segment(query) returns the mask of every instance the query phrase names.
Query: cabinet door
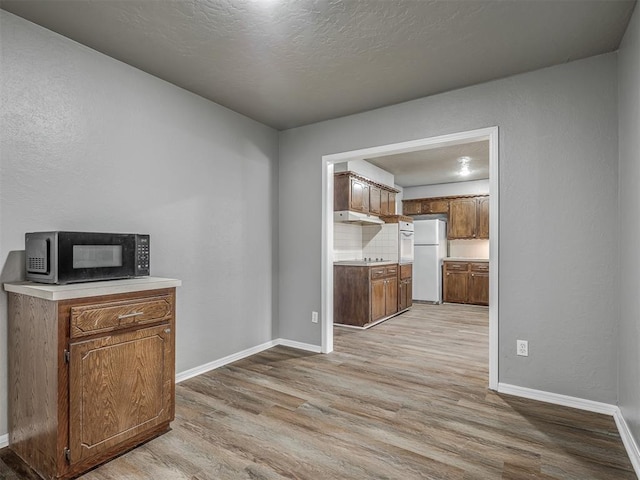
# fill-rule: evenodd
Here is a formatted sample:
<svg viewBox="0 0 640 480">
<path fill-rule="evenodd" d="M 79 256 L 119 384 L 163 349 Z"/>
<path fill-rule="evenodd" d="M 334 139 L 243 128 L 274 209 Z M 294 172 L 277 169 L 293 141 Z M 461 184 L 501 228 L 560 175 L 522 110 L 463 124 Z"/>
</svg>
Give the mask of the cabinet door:
<svg viewBox="0 0 640 480">
<path fill-rule="evenodd" d="M 449 200 L 427 200 L 422 202 L 422 213 L 445 214 L 449 213 Z"/>
<path fill-rule="evenodd" d="M 399 310 L 403 310 L 410 307 L 412 304 L 412 283 L 411 279 L 402 279 L 399 284 L 399 299 L 398 297 Z"/>
<path fill-rule="evenodd" d="M 469 278 L 469 303 L 480 305 L 489 305 L 489 274 L 485 273 L 471 272 Z"/>
<path fill-rule="evenodd" d="M 476 237 L 477 220 L 476 213 L 476 198 L 463 198 L 450 200 L 449 210 L 448 239 L 471 239 Z"/>
<path fill-rule="evenodd" d="M 396 213 L 396 193 L 394 192 L 388 192 L 388 214 L 391 215 L 395 215 Z"/>
<path fill-rule="evenodd" d="M 419 201 L 403 201 L 403 214 L 406 215 L 412 215 L 421 214 L 422 210 L 421 209 L 421 201 L 417 200 Z"/>
<path fill-rule="evenodd" d="M 484 239 L 489 239 L 489 206 L 490 204 L 488 195 L 485 197 L 480 197 L 476 199 L 477 203 L 477 238 Z"/>
<path fill-rule="evenodd" d="M 444 278 L 443 299 L 445 302 L 454 303 L 466 303 L 468 294 L 468 272 L 457 272 L 445 272 Z"/>
<path fill-rule="evenodd" d="M 370 198 L 369 205 L 369 212 L 376 215 L 380 215 L 381 211 L 381 188 L 371 185 L 369 188 L 369 194 Z"/>
<path fill-rule="evenodd" d="M 398 282 L 397 277 L 386 278 L 385 301 L 385 316 L 392 315 L 398 311 Z"/>
<path fill-rule="evenodd" d="M 351 178 L 350 199 L 350 210 L 359 211 L 365 213 L 369 213 L 369 185 L 363 181 L 355 178 Z"/>
<path fill-rule="evenodd" d="M 371 280 L 370 284 L 371 292 L 371 316 L 370 321 L 375 321 L 385 316 L 386 309 L 385 302 L 385 285 L 386 287 L 385 279 L 379 279 Z"/>
<path fill-rule="evenodd" d="M 112 335 L 70 344 L 69 389 L 69 435 L 70 463 L 74 464 L 87 458 L 103 453 L 122 442 L 173 419 L 174 413 L 173 395 L 174 390 L 173 339 L 169 323 L 118 335 Z"/>
</svg>

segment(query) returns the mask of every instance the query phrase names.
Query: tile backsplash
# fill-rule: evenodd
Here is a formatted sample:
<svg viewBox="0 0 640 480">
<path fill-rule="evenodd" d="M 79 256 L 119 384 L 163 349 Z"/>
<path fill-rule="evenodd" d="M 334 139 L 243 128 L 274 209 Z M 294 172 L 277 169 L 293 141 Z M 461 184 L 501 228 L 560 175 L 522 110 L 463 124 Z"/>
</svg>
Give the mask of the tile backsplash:
<svg viewBox="0 0 640 480">
<path fill-rule="evenodd" d="M 362 233 L 363 256 L 369 258 L 378 258 L 390 261 L 398 262 L 398 224 L 384 224 L 382 225 L 362 226 Z"/>
<path fill-rule="evenodd" d="M 489 257 L 489 240 L 449 240 L 449 257 L 488 259 Z"/>
<path fill-rule="evenodd" d="M 391 261 L 398 262 L 398 241 L 397 224 L 371 225 L 364 225 L 335 222 L 334 225 L 334 261 L 357 260 L 364 258 L 380 258 Z"/>
</svg>

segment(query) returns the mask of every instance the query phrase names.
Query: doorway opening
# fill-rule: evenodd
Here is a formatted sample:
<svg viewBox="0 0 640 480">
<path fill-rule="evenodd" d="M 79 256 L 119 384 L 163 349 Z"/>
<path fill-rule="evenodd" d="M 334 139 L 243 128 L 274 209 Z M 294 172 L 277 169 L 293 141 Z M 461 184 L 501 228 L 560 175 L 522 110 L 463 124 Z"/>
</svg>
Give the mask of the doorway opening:
<svg viewBox="0 0 640 480">
<path fill-rule="evenodd" d="M 334 233 L 333 200 L 333 186 L 334 164 L 357 160 L 409 153 L 439 147 L 451 146 L 463 143 L 489 141 L 489 216 L 490 220 L 489 231 L 490 242 L 489 247 L 489 270 L 491 274 L 489 278 L 489 388 L 496 391 L 498 387 L 498 365 L 499 339 L 498 334 L 499 250 L 499 167 L 498 126 L 486 128 L 357 150 L 323 156 L 322 165 L 322 252 L 321 256 L 322 266 L 321 292 L 322 310 L 322 353 L 333 352 L 333 241 Z"/>
</svg>

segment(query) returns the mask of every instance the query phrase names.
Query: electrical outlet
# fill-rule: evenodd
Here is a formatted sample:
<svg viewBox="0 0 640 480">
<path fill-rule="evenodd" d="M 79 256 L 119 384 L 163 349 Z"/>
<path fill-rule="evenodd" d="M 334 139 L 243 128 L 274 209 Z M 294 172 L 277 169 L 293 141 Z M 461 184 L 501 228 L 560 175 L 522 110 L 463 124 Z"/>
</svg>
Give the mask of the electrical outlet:
<svg viewBox="0 0 640 480">
<path fill-rule="evenodd" d="M 517 340 L 517 355 L 520 356 L 528 356 L 528 341 L 524 340 Z"/>
<path fill-rule="evenodd" d="M 318 323 L 318 312 L 314 311 L 312 311 L 311 319 L 312 323 Z"/>
</svg>

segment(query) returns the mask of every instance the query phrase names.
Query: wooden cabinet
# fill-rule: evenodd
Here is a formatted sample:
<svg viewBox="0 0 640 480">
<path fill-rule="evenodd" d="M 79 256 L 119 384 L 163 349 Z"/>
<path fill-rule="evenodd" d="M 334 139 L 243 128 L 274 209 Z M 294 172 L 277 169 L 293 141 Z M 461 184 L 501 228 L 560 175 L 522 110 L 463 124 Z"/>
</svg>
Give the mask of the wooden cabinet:
<svg viewBox="0 0 640 480">
<path fill-rule="evenodd" d="M 40 298 L 28 292 L 11 291 L 11 284 L 7 285 L 9 312 L 9 440 L 10 448 L 45 479 L 66 479 L 74 477 L 169 429 L 169 423 L 174 419 L 175 367 L 175 287 L 87 297 L 87 292 L 106 284 L 118 285 L 114 282 L 96 282 L 96 286 L 77 288 L 82 297 L 55 299 L 56 286 L 42 287 L 45 298 Z M 59 289 L 66 296 L 71 290 Z"/>
<path fill-rule="evenodd" d="M 398 307 L 399 311 L 405 310 L 412 306 L 412 264 L 404 264 L 400 266 L 399 284 L 398 293 Z"/>
<path fill-rule="evenodd" d="M 468 303 L 480 305 L 489 305 L 489 266 L 488 262 L 480 262 L 478 263 L 471 263 L 470 266 L 468 298 Z"/>
<path fill-rule="evenodd" d="M 422 213 L 422 200 L 403 200 L 403 215 L 418 215 Z"/>
<path fill-rule="evenodd" d="M 381 215 L 394 215 L 396 212 L 396 193 L 386 189 L 381 189 Z"/>
<path fill-rule="evenodd" d="M 436 198 L 434 199 L 426 199 L 422 200 L 421 205 L 421 214 L 449 214 L 449 200 L 445 198 Z"/>
<path fill-rule="evenodd" d="M 467 196 L 463 197 L 444 197 L 403 200 L 403 215 L 448 214 L 448 230 L 447 235 L 448 239 L 489 239 L 489 196 Z"/>
<path fill-rule="evenodd" d="M 361 327 L 394 315 L 398 312 L 398 265 L 376 266 L 366 266 L 334 265 L 334 323 L 357 326 Z"/>
<path fill-rule="evenodd" d="M 460 198 L 451 200 L 449 208 L 448 239 L 489 239 L 489 196 L 482 196 L 480 197 Z"/>
<path fill-rule="evenodd" d="M 381 190 L 378 186 L 370 185 L 369 188 L 370 195 L 369 208 L 369 212 L 376 215 L 381 215 Z"/>
<path fill-rule="evenodd" d="M 334 211 L 339 211 L 348 210 L 375 215 L 389 215 L 395 213 L 395 209 L 396 195 L 398 191 L 390 187 L 373 182 L 359 175 L 352 172 L 339 172 L 334 175 Z"/>
<path fill-rule="evenodd" d="M 450 207 L 447 239 L 464 239 L 475 238 L 477 229 L 476 202 L 475 198 L 461 198 L 450 201 Z"/>
<path fill-rule="evenodd" d="M 453 303 L 462 303 L 482 305 L 489 305 L 489 266 L 488 262 L 471 262 L 445 261 L 443 267 L 443 298 L 444 302 Z"/>
<path fill-rule="evenodd" d="M 467 303 L 468 295 L 468 274 L 469 268 L 468 263 L 460 262 L 444 262 L 444 270 L 443 301 L 450 303 Z"/>
<path fill-rule="evenodd" d="M 489 239 L 489 217 L 490 205 L 489 196 L 486 196 L 477 198 L 477 239 Z"/>
</svg>

